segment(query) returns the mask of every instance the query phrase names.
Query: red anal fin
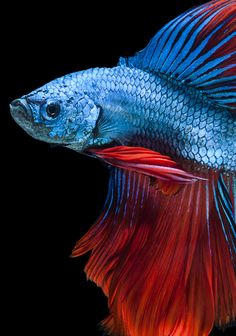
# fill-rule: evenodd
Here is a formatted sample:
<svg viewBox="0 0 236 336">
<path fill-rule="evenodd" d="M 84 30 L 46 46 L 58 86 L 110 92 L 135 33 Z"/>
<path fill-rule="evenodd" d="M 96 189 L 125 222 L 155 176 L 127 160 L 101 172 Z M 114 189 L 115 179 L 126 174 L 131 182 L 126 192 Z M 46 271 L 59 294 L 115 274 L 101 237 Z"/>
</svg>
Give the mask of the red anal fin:
<svg viewBox="0 0 236 336">
<path fill-rule="evenodd" d="M 91 250 L 90 257 L 85 269 L 88 278 L 102 288 L 109 301 L 110 316 L 102 323 L 110 335 L 149 336 L 162 336 L 166 335 L 179 336 L 208 336 L 214 324 L 223 327 L 234 322 L 236 314 L 236 283 L 234 267 L 235 256 L 234 243 L 235 222 L 232 218 L 235 193 L 235 177 L 221 176 L 215 172 L 209 171 L 207 181 L 183 185 L 177 195 L 166 197 L 158 191 L 155 184 L 151 184 L 150 177 L 122 169 L 111 168 L 108 198 L 103 212 L 89 232 L 77 243 L 73 253 L 74 258 Z"/>
<path fill-rule="evenodd" d="M 175 187 L 172 189 L 176 189 L 176 184 L 187 184 L 195 182 L 199 179 L 203 179 L 191 174 L 181 169 L 176 162 L 169 157 L 149 149 L 141 147 L 119 146 L 114 147 L 103 149 L 92 149 L 91 151 L 98 157 L 103 159 L 111 165 L 124 169 L 132 171 L 156 178 L 163 181 L 167 181 L 168 188 L 167 189 L 171 186 L 170 182 L 174 182 Z M 163 183 L 162 186 L 163 189 Z"/>
</svg>

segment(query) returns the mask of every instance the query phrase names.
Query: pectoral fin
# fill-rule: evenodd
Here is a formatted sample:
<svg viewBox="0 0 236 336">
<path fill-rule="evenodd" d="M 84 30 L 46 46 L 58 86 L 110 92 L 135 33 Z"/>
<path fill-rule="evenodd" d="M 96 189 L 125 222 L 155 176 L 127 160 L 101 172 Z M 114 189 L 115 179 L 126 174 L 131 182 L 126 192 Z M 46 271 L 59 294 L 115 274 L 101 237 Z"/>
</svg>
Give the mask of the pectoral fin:
<svg viewBox="0 0 236 336">
<path fill-rule="evenodd" d="M 193 183 L 202 178 L 189 173 L 185 171 L 173 160 L 169 157 L 146 148 L 140 147 L 118 146 L 104 149 L 92 149 L 91 152 L 98 157 L 106 161 L 109 164 L 124 169 L 149 176 L 152 178 L 160 180 L 157 188 L 161 190 L 165 193 L 169 194 L 175 193 L 178 189 L 178 185 Z"/>
</svg>

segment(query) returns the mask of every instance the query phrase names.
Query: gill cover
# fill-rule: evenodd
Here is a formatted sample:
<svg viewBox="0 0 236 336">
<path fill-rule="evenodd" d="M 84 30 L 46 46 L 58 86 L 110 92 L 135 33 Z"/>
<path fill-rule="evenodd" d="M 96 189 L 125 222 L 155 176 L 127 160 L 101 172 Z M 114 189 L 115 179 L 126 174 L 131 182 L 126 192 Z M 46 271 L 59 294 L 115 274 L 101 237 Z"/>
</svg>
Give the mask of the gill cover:
<svg viewBox="0 0 236 336">
<path fill-rule="evenodd" d="M 59 115 L 57 119 L 52 126 L 50 123 L 50 121 L 45 124 L 52 128 L 49 134 L 52 137 L 57 137 L 72 138 L 74 142 L 85 143 L 91 135 L 95 127 L 99 114 L 100 109 L 93 102 L 87 95 L 83 95 L 79 100 L 70 106 L 66 107 L 66 106 L 63 107 L 64 111 Z"/>
</svg>

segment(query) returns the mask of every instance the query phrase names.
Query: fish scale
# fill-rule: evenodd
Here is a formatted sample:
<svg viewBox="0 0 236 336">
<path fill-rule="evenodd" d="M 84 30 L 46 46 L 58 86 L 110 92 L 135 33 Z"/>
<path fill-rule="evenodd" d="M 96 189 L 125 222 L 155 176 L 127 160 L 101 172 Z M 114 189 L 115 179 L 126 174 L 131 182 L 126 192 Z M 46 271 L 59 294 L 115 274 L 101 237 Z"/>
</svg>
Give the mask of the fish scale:
<svg viewBox="0 0 236 336">
<path fill-rule="evenodd" d="M 230 171 L 234 170 L 236 165 L 236 120 L 231 112 L 208 101 L 206 96 L 199 91 L 164 75 L 153 75 L 138 69 L 121 66 L 113 68 L 90 69 L 73 75 L 78 88 L 82 85 L 86 87 L 91 98 L 105 110 L 108 104 L 110 117 L 114 114 L 116 119 L 122 124 L 127 121 L 123 114 L 117 115 L 117 109 L 124 108 L 129 116 L 129 120 L 136 131 L 129 138 L 128 144 L 134 145 L 147 146 L 164 154 L 170 155 L 179 160 L 191 160 L 203 166 Z M 100 94 L 104 89 L 106 93 L 105 98 Z"/>
</svg>

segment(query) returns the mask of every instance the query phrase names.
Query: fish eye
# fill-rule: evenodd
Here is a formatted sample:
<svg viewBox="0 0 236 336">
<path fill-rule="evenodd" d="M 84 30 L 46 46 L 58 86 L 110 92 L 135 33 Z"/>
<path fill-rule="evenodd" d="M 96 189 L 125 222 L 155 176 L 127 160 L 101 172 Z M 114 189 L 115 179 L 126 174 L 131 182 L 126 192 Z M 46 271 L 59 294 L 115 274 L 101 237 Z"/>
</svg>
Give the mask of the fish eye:
<svg viewBox="0 0 236 336">
<path fill-rule="evenodd" d="M 48 103 L 46 107 L 46 112 L 49 118 L 53 118 L 53 119 L 57 117 L 59 115 L 60 111 L 60 106 L 59 102 L 52 102 L 52 101 Z"/>
</svg>

